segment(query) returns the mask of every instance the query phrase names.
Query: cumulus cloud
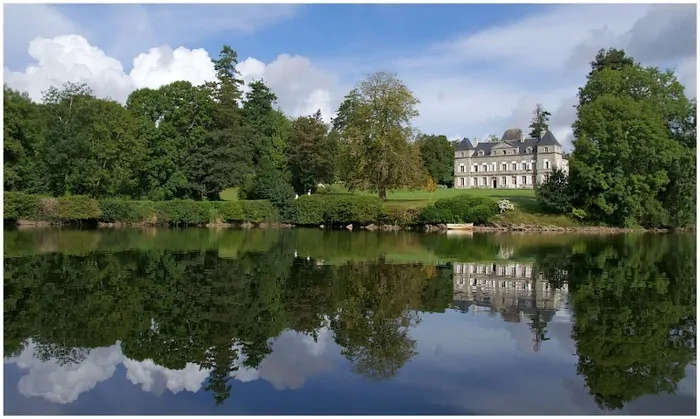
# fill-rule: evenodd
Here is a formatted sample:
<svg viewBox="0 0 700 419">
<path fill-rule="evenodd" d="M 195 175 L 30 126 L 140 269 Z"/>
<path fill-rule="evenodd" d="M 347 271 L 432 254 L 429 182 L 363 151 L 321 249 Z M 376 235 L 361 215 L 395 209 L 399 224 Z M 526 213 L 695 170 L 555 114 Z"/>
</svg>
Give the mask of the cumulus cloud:
<svg viewBox="0 0 700 419">
<path fill-rule="evenodd" d="M 52 86 L 59 86 L 68 81 L 85 83 L 93 89 L 96 95 L 124 102 L 132 91 L 139 88 L 156 88 L 180 80 L 188 81 L 196 85 L 215 79 L 215 71 L 208 52 L 203 49 L 189 49 L 181 47 L 174 50 L 166 45 L 151 49 L 134 57 L 131 71 L 126 73 L 121 62 L 90 43 L 82 36 L 72 34 L 48 38 L 36 38 L 30 42 L 28 52 L 34 62 L 23 71 L 11 71 L 5 67 L 5 82 L 13 88 L 28 92 L 34 100 L 40 100 L 43 91 Z M 329 120 L 338 104 L 333 89 L 336 84 L 333 76 L 313 66 L 307 58 L 294 55 L 282 54 L 268 65 L 250 56 L 236 67 L 246 83 L 256 80 L 263 79 L 278 97 L 278 104 L 284 112 L 291 116 L 308 115 L 320 110 L 325 119 Z"/>
</svg>

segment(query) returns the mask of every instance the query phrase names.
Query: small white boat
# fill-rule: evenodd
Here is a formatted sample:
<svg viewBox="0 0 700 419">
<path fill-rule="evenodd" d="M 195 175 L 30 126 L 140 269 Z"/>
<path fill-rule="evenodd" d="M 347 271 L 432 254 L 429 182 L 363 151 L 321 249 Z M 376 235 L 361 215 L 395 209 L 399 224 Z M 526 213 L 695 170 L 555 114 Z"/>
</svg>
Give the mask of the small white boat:
<svg viewBox="0 0 700 419">
<path fill-rule="evenodd" d="M 465 223 L 461 224 L 446 224 L 446 228 L 449 230 L 473 230 L 473 223 Z"/>
</svg>

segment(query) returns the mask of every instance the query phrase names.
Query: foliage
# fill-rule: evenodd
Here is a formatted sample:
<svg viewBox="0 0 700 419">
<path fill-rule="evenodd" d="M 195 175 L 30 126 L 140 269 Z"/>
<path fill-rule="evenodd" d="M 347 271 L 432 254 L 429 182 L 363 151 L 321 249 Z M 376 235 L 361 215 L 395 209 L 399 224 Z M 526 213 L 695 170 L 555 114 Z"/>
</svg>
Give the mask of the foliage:
<svg viewBox="0 0 700 419">
<path fill-rule="evenodd" d="M 502 213 L 508 211 L 512 211 L 514 210 L 514 206 L 509 200 L 505 199 L 498 201 L 499 208 L 499 212 Z"/>
<path fill-rule="evenodd" d="M 22 193 L 5 191 L 3 198 L 4 202 L 3 207 L 3 215 L 5 220 L 16 220 L 20 219 L 31 220 L 36 220 L 38 213 L 41 199 L 39 196 Z"/>
<path fill-rule="evenodd" d="M 533 112 L 533 118 L 531 123 L 528 127 L 532 129 L 529 134 L 530 138 L 534 138 L 541 139 L 543 133 L 549 130 L 549 118 L 551 115 L 551 113 L 545 110 L 541 104 L 537 104 Z"/>
<path fill-rule="evenodd" d="M 3 118 L 4 160 L 4 191 L 12 191 L 43 192 L 45 188 L 40 155 L 41 146 L 45 132 L 40 110 L 27 94 L 10 89 L 7 85 L 4 85 L 4 113 Z"/>
<path fill-rule="evenodd" d="M 579 90 L 578 115 L 573 127 L 576 138 L 570 162 L 569 185 L 572 194 L 569 207 L 565 199 L 558 199 L 558 210 L 568 212 L 572 206 L 584 211 L 590 219 L 623 226 L 668 227 L 684 226 L 695 223 L 696 180 L 694 158 L 696 151 L 695 104 L 686 98 L 683 87 L 672 72 L 651 67 L 645 68 L 618 50 L 600 51 L 593 64 L 586 85 Z"/>
<path fill-rule="evenodd" d="M 454 181 L 454 150 L 450 143 L 444 135 L 421 135 L 417 141 L 420 152 L 421 161 L 429 177 L 441 184 L 452 186 Z"/>
<path fill-rule="evenodd" d="M 387 200 L 386 191 L 407 186 L 416 187 L 423 178 L 421 169 L 419 149 L 412 140 L 415 133 L 410 121 L 419 114 L 415 107 L 419 102 L 408 88 L 393 74 L 379 72 L 370 75 L 348 94 L 341 105 L 333 122 L 333 129 L 339 137 L 339 152 L 342 156 L 340 174 L 350 190 L 370 190 L 377 193 L 381 200 Z"/>
<path fill-rule="evenodd" d="M 490 218 L 499 213 L 499 205 L 497 201 L 489 198 L 462 195 L 451 198 L 438 199 L 435 203 L 424 208 L 419 217 L 422 222 L 430 224 L 445 223 L 468 223 L 483 224 L 488 222 Z"/>
<path fill-rule="evenodd" d="M 318 194 L 301 196 L 295 201 L 296 223 L 303 225 L 316 225 L 325 223 L 338 224 L 348 224 L 352 223 L 367 224 L 378 220 L 382 209 L 380 200 L 375 197 L 363 196 L 343 196 Z"/>
<path fill-rule="evenodd" d="M 554 168 L 546 181 L 538 185 L 535 190 L 537 202 L 545 209 L 554 213 L 561 213 L 565 214 L 571 212 L 571 206 L 572 192 L 566 175 L 560 168 Z"/>
<path fill-rule="evenodd" d="M 334 173 L 334 157 L 336 153 L 336 145 L 332 137 L 328 135 L 326 126 L 323 122 L 320 111 L 311 116 L 303 116 L 296 119 L 292 122 L 292 130 L 287 147 L 287 151 L 294 189 L 299 194 L 303 194 L 310 190 L 314 194 L 317 190 L 317 185 L 321 183 L 332 182 Z"/>
</svg>

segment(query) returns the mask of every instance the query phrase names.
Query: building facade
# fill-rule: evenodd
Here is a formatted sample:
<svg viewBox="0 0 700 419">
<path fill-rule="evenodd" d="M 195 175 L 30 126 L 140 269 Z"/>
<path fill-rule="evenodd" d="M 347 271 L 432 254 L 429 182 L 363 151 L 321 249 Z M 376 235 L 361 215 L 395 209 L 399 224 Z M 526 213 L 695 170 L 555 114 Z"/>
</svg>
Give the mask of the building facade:
<svg viewBox="0 0 700 419">
<path fill-rule="evenodd" d="M 455 152 L 454 165 L 454 188 L 506 188 L 510 189 L 525 188 L 532 189 L 535 185 L 546 181 L 554 168 L 558 168 L 568 174 L 568 161 L 564 156 L 562 146 L 550 131 L 546 131 L 540 138 L 526 138 L 521 129 L 508 129 L 503 135 L 500 141 L 494 142 L 480 142 L 476 138 L 473 145 L 467 137 L 460 142 Z"/>
</svg>

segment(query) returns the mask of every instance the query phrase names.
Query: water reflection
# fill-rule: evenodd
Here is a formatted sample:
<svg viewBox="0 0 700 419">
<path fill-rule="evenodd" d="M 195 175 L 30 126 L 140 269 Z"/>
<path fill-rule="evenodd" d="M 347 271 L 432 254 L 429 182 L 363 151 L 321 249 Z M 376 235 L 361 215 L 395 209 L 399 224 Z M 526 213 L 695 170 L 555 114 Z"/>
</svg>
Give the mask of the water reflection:
<svg viewBox="0 0 700 419">
<path fill-rule="evenodd" d="M 5 413 L 52 413 L 59 403 L 77 413 L 100 413 L 92 401 L 107 386 L 117 386 L 119 395 L 134 387 L 163 401 L 131 412 L 167 413 L 177 405 L 193 413 L 592 413 L 620 409 L 631 414 L 655 395 L 657 413 L 695 413 L 695 236 L 531 238 L 500 236 L 447 237 L 420 235 L 374 235 L 268 231 L 256 236 L 216 237 L 228 246 L 203 246 L 201 250 L 152 246 L 134 248 L 135 232 L 109 233 L 108 241 L 98 235 L 84 251 L 68 245 L 37 246 L 49 238 L 55 243 L 77 242 L 55 232 L 5 233 L 15 245 L 5 259 Z M 280 390 L 294 390 L 304 404 L 283 398 Z M 16 394 L 49 403 L 24 403 Z M 129 413 L 117 403 L 108 413 Z M 364 251 L 347 255 L 349 248 Z M 273 390 L 277 401 L 269 402 Z M 129 393 L 134 400 L 145 397 Z"/>
</svg>

